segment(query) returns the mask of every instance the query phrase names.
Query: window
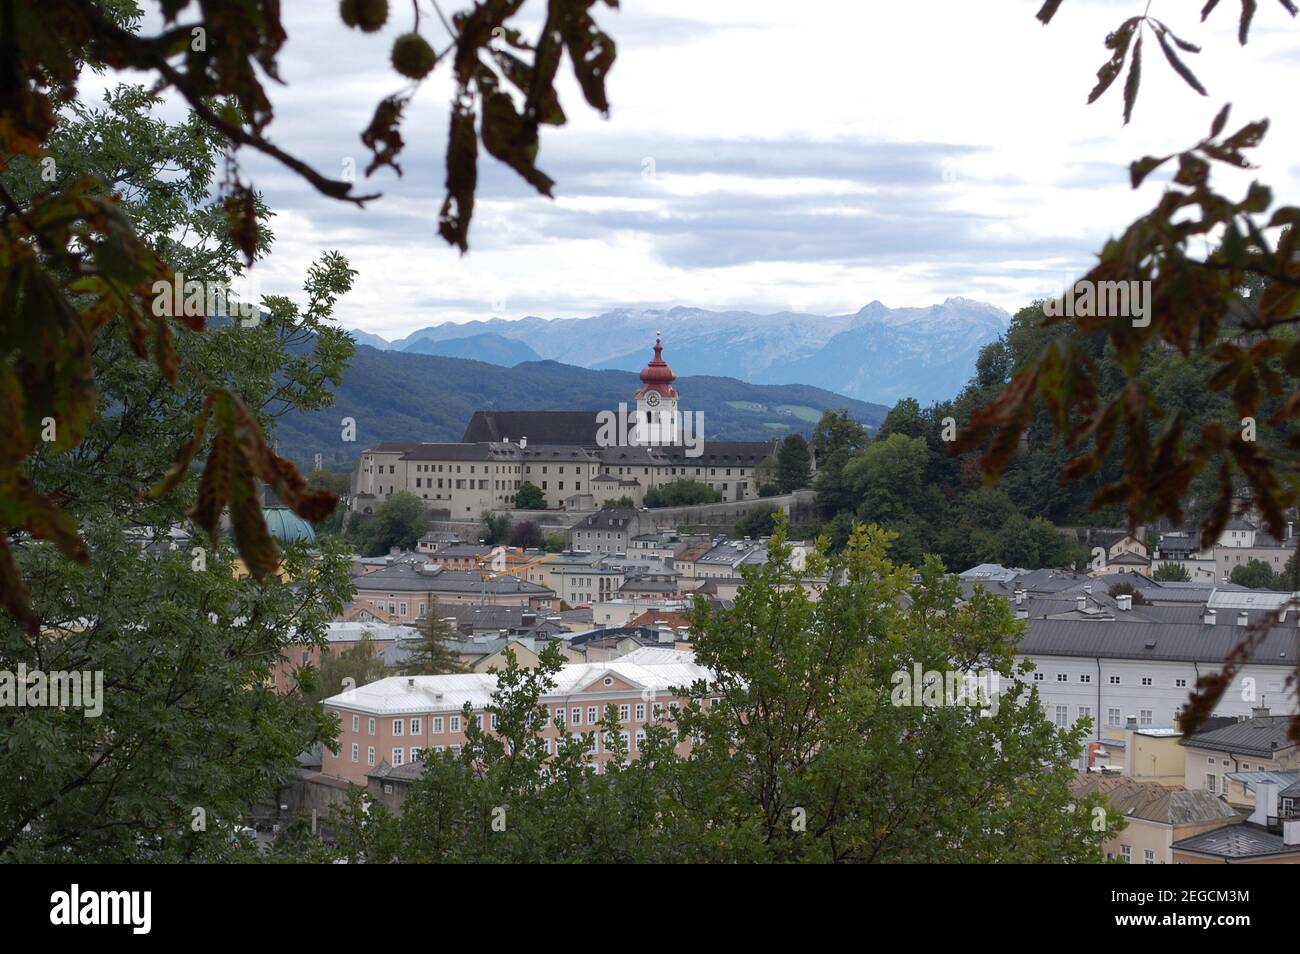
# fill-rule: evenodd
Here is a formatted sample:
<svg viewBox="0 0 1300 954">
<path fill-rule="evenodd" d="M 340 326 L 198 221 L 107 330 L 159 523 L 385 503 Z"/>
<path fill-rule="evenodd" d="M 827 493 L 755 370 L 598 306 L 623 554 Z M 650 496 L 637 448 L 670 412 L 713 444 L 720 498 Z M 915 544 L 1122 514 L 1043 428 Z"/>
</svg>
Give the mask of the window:
<svg viewBox="0 0 1300 954">
<path fill-rule="evenodd" d="M 1132 850 L 1130 845 L 1124 844 L 1121 847 L 1121 856 L 1124 863 L 1131 863 L 1131 858 Z"/>
<path fill-rule="evenodd" d="M 454 733 L 461 731 L 461 716 L 451 716 L 449 730 Z"/>
<path fill-rule="evenodd" d="M 412 718 L 410 721 L 410 735 L 415 736 L 421 734 L 422 728 L 422 720 L 419 718 Z"/>
<path fill-rule="evenodd" d="M 1144 864 L 1149 864 L 1147 865 L 1155 864 L 1154 849 L 1144 849 Z"/>
<path fill-rule="evenodd" d="M 1205 787 L 1207 792 L 1215 793 L 1217 790 L 1217 779 L 1215 774 L 1211 773 L 1207 773 L 1206 777 L 1206 783 Z"/>
<path fill-rule="evenodd" d="M 599 721 L 598 708 L 597 706 L 588 706 L 587 711 L 587 716 L 588 724 L 593 725 Z"/>
<path fill-rule="evenodd" d="M 353 743 L 351 746 L 351 759 L 352 763 L 359 763 L 359 744 Z"/>
<path fill-rule="evenodd" d="M 565 712 L 563 708 L 557 708 L 555 711 L 555 723 L 558 728 L 563 726 L 565 719 L 564 721 Z"/>
<path fill-rule="evenodd" d="M 645 705 L 643 704 L 637 704 L 635 708 L 635 719 L 638 721 L 643 721 L 645 717 Z"/>
<path fill-rule="evenodd" d="M 1175 686 L 1178 688 L 1187 688 L 1187 678 L 1175 678 Z"/>
<path fill-rule="evenodd" d="M 404 750 L 400 747 L 396 747 L 392 749 L 391 755 L 392 757 L 391 764 L 395 767 L 403 765 L 404 755 Z"/>
<path fill-rule="evenodd" d="M 1109 678 L 1109 685 L 1121 685 L 1121 677 L 1117 675 L 1110 675 Z"/>
<path fill-rule="evenodd" d="M 1207 764 L 1212 765 L 1216 764 L 1215 759 L 1212 757 L 1207 757 Z"/>
<path fill-rule="evenodd" d="M 405 617 L 408 613 L 408 604 L 405 602 L 399 602 L 399 615 Z"/>
<path fill-rule="evenodd" d="M 1064 705 L 1059 705 L 1055 707 L 1055 723 L 1057 727 L 1063 728 L 1068 725 L 1068 707 Z"/>
<path fill-rule="evenodd" d="M 620 705 L 618 710 L 620 723 L 628 721 L 630 713 L 630 706 L 626 704 Z"/>
<path fill-rule="evenodd" d="M 441 734 L 444 730 L 444 721 L 443 717 L 434 717 L 432 720 L 432 732 L 435 734 Z"/>
<path fill-rule="evenodd" d="M 368 718 L 368 735 L 374 736 L 376 732 L 376 720 L 373 718 Z"/>
<path fill-rule="evenodd" d="M 357 715 L 353 715 L 352 720 L 352 729 L 355 733 L 360 731 L 360 717 Z"/>
<path fill-rule="evenodd" d="M 367 748 L 367 764 L 372 767 L 375 766 L 375 748 L 372 746 Z"/>
<path fill-rule="evenodd" d="M 394 719 L 392 723 L 392 735 L 395 737 L 403 736 L 404 732 L 404 719 Z"/>
<path fill-rule="evenodd" d="M 639 752 L 643 747 L 646 736 L 644 729 L 640 729 L 636 733 L 635 738 L 636 748 Z"/>
<path fill-rule="evenodd" d="M 475 724 L 478 729 L 482 730 L 484 726 L 484 721 L 482 713 L 475 715 Z"/>
<path fill-rule="evenodd" d="M 1144 727 L 1150 727 L 1153 723 L 1153 710 L 1147 709 L 1143 709 L 1139 711 L 1140 719 L 1140 725 Z"/>
<path fill-rule="evenodd" d="M 409 751 L 409 761 L 413 763 L 419 760 L 420 748 L 412 746 Z"/>
<path fill-rule="evenodd" d="M 1079 679 L 1080 683 L 1086 684 L 1091 682 L 1091 674 L 1080 674 Z"/>
<path fill-rule="evenodd" d="M 571 711 L 571 717 L 572 725 L 581 725 L 582 721 L 581 717 L 582 713 L 581 707 L 573 707 Z"/>
<path fill-rule="evenodd" d="M 1113 707 L 1108 709 L 1108 725 L 1114 727 L 1121 726 L 1121 709 Z"/>
<path fill-rule="evenodd" d="M 1044 681 L 1044 673 L 1037 671 L 1033 673 L 1033 681 L 1038 682 Z"/>
<path fill-rule="evenodd" d="M 1092 718 L 1092 711 L 1090 706 L 1079 706 L 1078 712 L 1080 720 L 1086 719 L 1091 720 Z"/>
<path fill-rule="evenodd" d="M 498 714 L 493 713 L 490 720 L 491 728 L 494 730 L 498 728 Z"/>
<path fill-rule="evenodd" d="M 1068 674 L 1064 673 L 1058 673 L 1056 678 L 1058 683 L 1063 683 L 1068 682 Z"/>
<path fill-rule="evenodd" d="M 1147 687 L 1152 686 L 1153 682 L 1152 677 L 1146 676 L 1141 678 L 1141 685 Z"/>
</svg>

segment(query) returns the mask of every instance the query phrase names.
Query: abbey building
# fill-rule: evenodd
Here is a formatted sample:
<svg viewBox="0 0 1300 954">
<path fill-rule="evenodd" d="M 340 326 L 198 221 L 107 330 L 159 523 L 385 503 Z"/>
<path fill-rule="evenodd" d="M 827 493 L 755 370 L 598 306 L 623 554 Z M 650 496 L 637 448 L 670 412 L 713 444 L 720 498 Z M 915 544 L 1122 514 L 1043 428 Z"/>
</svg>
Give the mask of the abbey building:
<svg viewBox="0 0 1300 954">
<path fill-rule="evenodd" d="M 709 440 L 701 425 L 704 414 L 681 411 L 674 373 L 664 360 L 662 343 L 657 337 L 653 357 L 639 375 L 642 384 L 625 407 L 599 411 L 477 411 L 472 415 L 460 443 L 384 442 L 363 451 L 353 476 L 353 509 L 372 513 L 393 493 L 406 491 L 425 501 L 429 509 L 447 511 L 451 519 L 474 519 L 485 510 L 512 509 L 521 483 L 528 482 L 540 488 L 549 510 L 596 511 L 607 501 L 628 498 L 639 508 L 647 491 L 684 478 L 706 484 L 729 502 L 758 497 L 754 468 L 774 454 L 778 442 L 723 442 Z"/>
</svg>

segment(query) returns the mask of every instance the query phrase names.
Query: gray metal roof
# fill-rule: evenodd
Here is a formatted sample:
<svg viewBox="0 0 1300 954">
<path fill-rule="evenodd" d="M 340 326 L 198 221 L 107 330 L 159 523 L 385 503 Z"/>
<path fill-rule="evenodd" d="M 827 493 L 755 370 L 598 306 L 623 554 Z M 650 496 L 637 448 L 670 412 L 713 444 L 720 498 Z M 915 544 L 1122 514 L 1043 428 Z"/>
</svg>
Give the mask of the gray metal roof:
<svg viewBox="0 0 1300 954">
<path fill-rule="evenodd" d="M 1292 715 L 1282 715 L 1246 719 L 1224 727 L 1195 735 L 1185 741 L 1185 745 L 1197 748 L 1268 757 L 1274 757 L 1279 752 L 1298 745 L 1287 736 Z"/>
<path fill-rule="evenodd" d="M 1204 624 L 1129 622 L 1119 620 L 1030 619 L 1018 651 L 1022 654 L 1162 660 L 1221 664 L 1242 639 L 1246 628 L 1224 623 Z M 1293 625 L 1271 628 L 1251 653 L 1250 663 L 1294 667 L 1300 657 L 1300 629 Z"/>
<path fill-rule="evenodd" d="M 1258 826 L 1248 823 L 1242 823 L 1227 826 L 1193 836 L 1173 843 L 1172 848 L 1176 850 L 1185 850 L 1227 858 L 1244 858 L 1270 855 L 1300 853 L 1300 846 L 1287 846 L 1280 835 L 1273 834 Z"/>
</svg>

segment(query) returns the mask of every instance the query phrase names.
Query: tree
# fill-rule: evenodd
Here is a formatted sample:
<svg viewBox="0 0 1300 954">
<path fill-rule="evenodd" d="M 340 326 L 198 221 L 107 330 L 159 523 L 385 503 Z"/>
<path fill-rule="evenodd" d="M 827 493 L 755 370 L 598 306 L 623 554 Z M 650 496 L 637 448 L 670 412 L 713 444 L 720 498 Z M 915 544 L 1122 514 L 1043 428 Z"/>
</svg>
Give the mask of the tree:
<svg viewBox="0 0 1300 954">
<path fill-rule="evenodd" d="M 608 499 L 602 503 L 601 509 L 605 510 L 614 509 L 635 509 L 636 505 L 630 496 L 624 495 L 616 499 Z"/>
<path fill-rule="evenodd" d="M 980 451 L 982 472 L 991 479 L 1006 473 L 1026 433 L 1042 423 L 1040 438 L 1057 435 L 1067 450 L 1056 466 L 1063 483 L 1105 475 L 1091 490 L 1098 506 L 1122 506 L 1128 526 L 1151 524 L 1162 516 L 1181 526 L 1191 495 L 1203 542 L 1216 539 L 1246 496 L 1274 537 L 1283 538 L 1287 511 L 1298 499 L 1294 480 L 1294 422 L 1300 414 L 1300 346 L 1294 334 L 1300 287 L 1295 270 L 1300 240 L 1300 207 L 1275 204 L 1270 188 L 1254 180 L 1239 198 L 1214 191 L 1213 171 L 1252 167 L 1251 155 L 1268 133 L 1267 119 L 1229 129 L 1230 106 L 1222 107 L 1204 139 L 1181 151 L 1138 159 L 1129 166 L 1130 184 L 1137 190 L 1157 168 L 1177 168 L 1171 185 L 1162 185 L 1156 206 L 1106 242 L 1094 267 L 1059 300 L 1042 304 L 1049 341 L 1016 369 L 1008 382 L 975 410 L 954 446 L 955 452 Z M 1107 56 L 1089 100 L 1100 99 L 1128 65 L 1123 92 L 1123 120 L 1130 121 L 1140 89 L 1142 37 L 1153 34 L 1173 70 L 1199 94 L 1207 92 L 1178 54 L 1200 50 L 1173 35 L 1168 26 L 1145 13 L 1126 19 L 1106 37 Z M 1151 364 L 1166 359 L 1194 373 L 1208 368 L 1206 393 L 1226 397 L 1227 413 L 1196 416 L 1184 408 L 1168 413 L 1148 374 Z M 1180 727 L 1193 734 L 1209 716 L 1267 631 L 1262 625 L 1244 633 L 1215 679 L 1203 680 L 1192 693 Z M 1242 2 L 1238 39 L 1245 46 L 1258 4 Z M 1108 380 L 1097 373 L 1099 360 L 1113 354 L 1117 374 Z M 1046 0 L 1037 17 L 1051 22 L 1063 0 Z M 1291 736 L 1300 740 L 1299 715 L 1292 721 Z M 1288 0 L 1281 5 L 1293 18 L 1300 10 Z M 1203 19 L 1221 5 L 1210 1 L 1202 10 Z M 1085 306 L 1073 307 L 1076 292 Z"/>
<path fill-rule="evenodd" d="M 413 493 L 406 491 L 398 491 L 385 499 L 367 533 L 365 551 L 368 556 L 384 555 L 394 548 L 402 550 L 413 550 L 421 537 L 430 529 L 430 517 L 423 501 Z"/>
<path fill-rule="evenodd" d="M 545 542 L 541 531 L 537 523 L 533 521 L 523 521 L 512 528 L 510 535 L 510 546 L 522 549 L 534 549 L 542 547 Z"/>
<path fill-rule="evenodd" d="M 1191 582 L 1191 574 L 1184 564 L 1176 562 L 1163 562 L 1153 571 L 1153 580 L 1160 582 Z"/>
<path fill-rule="evenodd" d="M 1109 587 L 1108 592 L 1111 597 L 1117 597 L 1121 595 L 1131 596 L 1133 605 L 1149 605 L 1149 602 L 1139 589 L 1132 583 L 1128 581 L 1122 581 Z"/>
<path fill-rule="evenodd" d="M 539 738 L 548 718 L 540 698 L 554 687 L 562 659 L 553 644 L 544 649 L 537 669 L 521 669 L 510 652 L 491 700 L 498 731 L 479 730 L 466 707 L 467 742 L 460 754 L 434 753 L 407 796 L 400 819 L 355 798 L 338 817 L 340 858 L 355 862 L 916 862 L 1099 862 L 1101 842 L 1125 824 L 1097 795 L 1077 800 L 1069 789 L 1086 727 L 1058 729 L 1045 719 L 1026 664 L 1015 664 L 1018 627 L 1005 600 L 983 592 L 961 603 L 959 585 L 933 560 L 917 570 L 888 562 L 886 533 L 858 526 L 844 551 L 830 562 L 817 553 L 798 571 L 779 527 L 763 566 L 747 568 L 733 608 L 713 608 L 701 598 L 693 611 L 693 644 L 712 681 L 681 688 L 687 704 L 645 727 L 646 736 L 626 766 L 618 713 L 612 705 L 599 725 L 613 754 L 600 774 L 590 771 L 585 736 L 567 737 L 550 753 Z M 1001 693 L 984 706 L 925 702 L 899 690 L 916 666 L 940 676 L 952 670 L 999 676 Z M 817 602 L 797 584 L 805 571 L 830 580 Z M 688 738 L 695 740 L 688 755 L 675 751 Z"/>
<path fill-rule="evenodd" d="M 749 537 L 753 539 L 770 536 L 776 526 L 777 514 L 782 512 L 778 508 L 768 505 L 756 508 L 748 514 L 737 521 L 734 528 L 734 533 L 739 537 Z"/>
<path fill-rule="evenodd" d="M 256 324 L 215 320 L 202 334 L 182 329 L 172 341 L 182 372 L 173 378 L 136 351 L 128 309 L 76 337 L 81 317 L 63 328 L 86 345 L 97 392 L 98 412 L 83 419 L 76 442 L 44 448 L 25 462 L 25 477 L 38 494 L 53 494 L 84 540 L 89 564 L 73 562 L 43 539 L 9 537 L 40 630 L 31 635 L 22 615 L 0 615 L 0 669 L 102 673 L 101 714 L 59 707 L 0 707 L 0 733 L 9 765 L 41 767 L 0 777 L 0 857 L 3 861 L 113 863 L 228 859 L 233 850 L 221 826 L 237 821 L 250 804 L 295 777 L 298 752 L 334 738 L 334 726 L 297 694 L 278 694 L 270 687 L 271 664 L 304 648 L 325 648 L 324 629 L 352 597 L 348 554 L 334 540 L 322 540 L 318 556 L 295 544 L 274 554 L 276 574 L 235 576 L 236 551 L 230 536 L 201 534 L 186 518 L 207 491 L 197 474 L 183 468 L 172 492 L 151 498 L 142 491 L 165 481 L 178 447 L 195 438 L 197 420 L 214 388 L 236 396 L 264 433 L 280 411 L 324 409 L 353 344 L 331 321 L 334 302 L 350 288 L 353 273 L 342 256 L 326 252 L 307 271 L 300 305 L 284 296 L 266 296 Z M 112 204 L 115 226 L 134 232 L 175 271 L 227 278 L 238 251 L 211 196 L 219 144 L 190 118 L 171 122 L 152 114 L 160 103 L 139 87 L 116 87 L 99 106 L 68 104 L 46 141 L 62 182 L 99 181 L 86 202 Z M 30 211 L 49 188 L 35 163 L 9 156 L 0 181 L 15 207 Z M 37 284 L 71 281 L 51 257 L 22 265 L 5 258 L 0 273 L 11 284 L 20 271 Z M 15 310 L 0 308 L 5 333 L 17 321 L 48 328 L 54 311 L 33 312 L 35 298 Z M 228 454 L 230 484 L 258 504 L 250 474 Z M 6 244 L 19 226 L 10 209 L 0 224 L 0 256 L 28 254 Z M 188 544 L 168 550 L 172 527 L 194 532 Z M 19 443 L 6 441 L 7 453 L 21 455 Z M 252 447 L 256 437 L 246 421 L 242 429 Z M 0 588 L 13 597 L 13 575 Z"/>
<path fill-rule="evenodd" d="M 529 481 L 522 481 L 515 497 L 515 508 L 523 510 L 546 510 L 547 506 L 544 493 L 538 486 Z"/>
<path fill-rule="evenodd" d="M 1272 570 L 1267 563 L 1256 559 L 1250 559 L 1247 563 L 1234 567 L 1229 578 L 1231 583 L 1254 589 L 1275 589 L 1276 578 Z"/>
<path fill-rule="evenodd" d="M 441 674 L 466 672 L 467 669 L 456 652 L 446 644 L 458 638 L 457 633 L 449 622 L 441 617 L 437 601 L 433 599 L 428 611 L 418 624 L 416 638 L 402 644 L 409 652 L 401 666 L 403 673 L 409 675 Z"/>
<path fill-rule="evenodd" d="M 790 434 L 783 440 L 777 453 L 777 464 L 778 484 L 783 494 L 808 486 L 811 478 L 811 457 L 808 444 L 801 434 Z"/>
<path fill-rule="evenodd" d="M 566 541 L 563 535 L 557 534 L 546 534 L 544 543 L 546 551 L 550 553 L 556 553 L 563 552 L 566 546 Z"/>
<path fill-rule="evenodd" d="M 484 528 L 484 536 L 482 542 L 491 546 L 505 545 L 510 538 L 512 522 L 508 513 L 495 513 L 491 511 L 485 511 L 479 516 Z"/>
<path fill-rule="evenodd" d="M 327 650 L 322 652 L 318 675 L 310 684 L 311 690 L 303 694 L 308 701 L 315 703 L 338 694 L 350 687 L 362 686 L 384 677 L 387 673 L 384 663 L 377 655 L 372 637 L 367 632 L 356 645 L 337 653 Z"/>
<path fill-rule="evenodd" d="M 645 506 L 651 508 L 679 506 L 718 502 L 722 499 L 721 494 L 702 482 L 681 478 L 656 487 L 649 488 L 644 495 Z"/>
</svg>

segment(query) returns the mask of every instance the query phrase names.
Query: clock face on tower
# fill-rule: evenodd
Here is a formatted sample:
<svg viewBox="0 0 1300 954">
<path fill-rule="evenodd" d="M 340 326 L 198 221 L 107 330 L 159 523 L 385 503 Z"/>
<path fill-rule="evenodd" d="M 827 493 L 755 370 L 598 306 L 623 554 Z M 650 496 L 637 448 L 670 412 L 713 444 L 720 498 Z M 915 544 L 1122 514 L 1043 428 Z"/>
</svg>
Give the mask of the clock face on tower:
<svg viewBox="0 0 1300 954">
<path fill-rule="evenodd" d="M 646 402 L 649 407 L 657 407 L 660 402 L 660 397 L 658 393 L 653 390 L 646 395 Z"/>
</svg>

